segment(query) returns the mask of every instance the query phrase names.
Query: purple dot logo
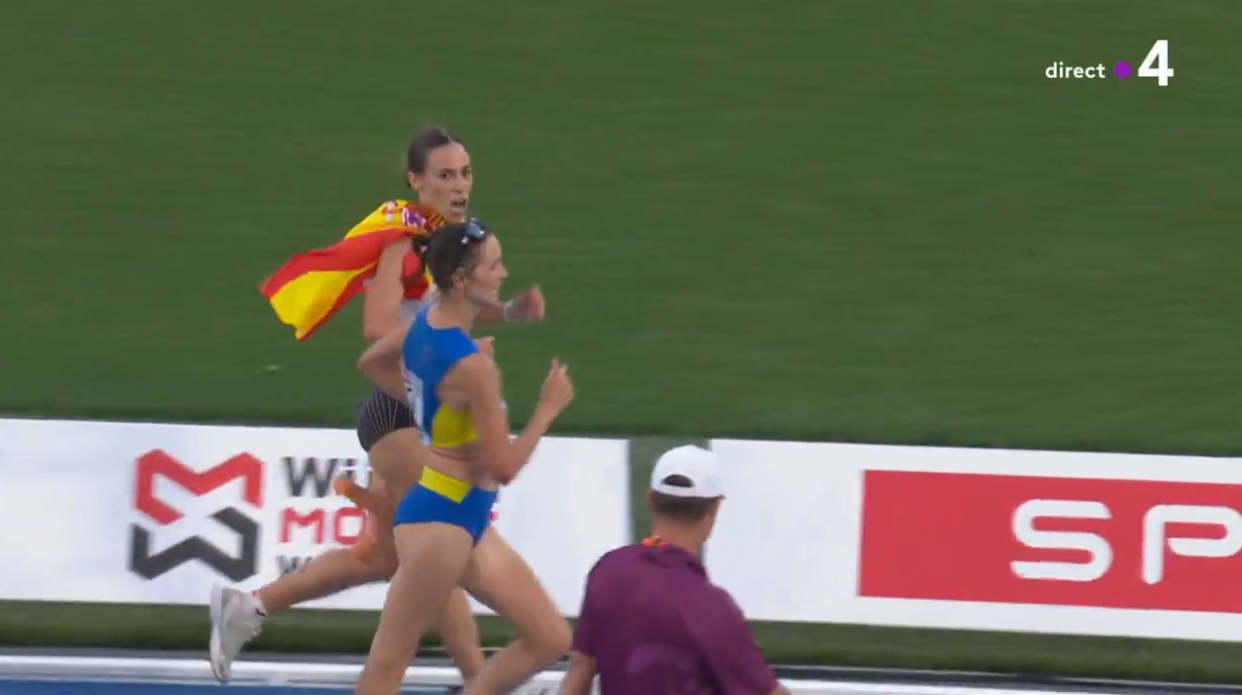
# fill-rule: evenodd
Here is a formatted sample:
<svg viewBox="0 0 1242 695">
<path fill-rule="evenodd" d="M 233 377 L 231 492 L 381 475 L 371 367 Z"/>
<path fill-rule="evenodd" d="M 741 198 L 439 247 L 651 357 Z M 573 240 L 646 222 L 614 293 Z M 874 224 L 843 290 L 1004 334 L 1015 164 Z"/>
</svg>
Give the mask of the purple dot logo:
<svg viewBox="0 0 1242 695">
<path fill-rule="evenodd" d="M 1114 66 L 1113 71 L 1116 77 L 1123 80 L 1129 77 L 1131 73 L 1131 67 L 1124 61 L 1118 61 Z"/>
</svg>

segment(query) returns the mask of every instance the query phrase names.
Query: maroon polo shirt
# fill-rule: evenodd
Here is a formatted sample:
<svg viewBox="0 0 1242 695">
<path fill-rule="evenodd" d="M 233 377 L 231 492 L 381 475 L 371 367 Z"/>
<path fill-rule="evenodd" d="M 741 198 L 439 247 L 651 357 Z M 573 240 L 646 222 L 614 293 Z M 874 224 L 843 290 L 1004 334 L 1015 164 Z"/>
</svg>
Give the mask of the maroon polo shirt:
<svg viewBox="0 0 1242 695">
<path fill-rule="evenodd" d="M 573 650 L 595 660 L 601 695 L 768 695 L 778 687 L 778 680 L 759 652 L 739 607 L 727 592 L 711 583 L 701 563 L 689 553 L 674 546 L 647 542 L 615 549 L 601 558 L 588 575 L 583 602 L 573 641 Z"/>
</svg>

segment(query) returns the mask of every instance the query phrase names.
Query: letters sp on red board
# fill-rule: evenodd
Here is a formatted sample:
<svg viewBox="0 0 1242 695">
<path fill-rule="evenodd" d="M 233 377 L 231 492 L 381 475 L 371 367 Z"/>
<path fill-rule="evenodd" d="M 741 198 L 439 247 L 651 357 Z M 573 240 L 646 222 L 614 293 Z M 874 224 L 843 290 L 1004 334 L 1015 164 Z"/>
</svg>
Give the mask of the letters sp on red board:
<svg viewBox="0 0 1242 695">
<path fill-rule="evenodd" d="M 1242 613 L 1242 593 L 1237 590 L 1242 564 L 1242 485 L 1226 484 L 871 470 L 865 472 L 859 583 L 860 596 L 875 597 L 1120 608 Z"/>
</svg>

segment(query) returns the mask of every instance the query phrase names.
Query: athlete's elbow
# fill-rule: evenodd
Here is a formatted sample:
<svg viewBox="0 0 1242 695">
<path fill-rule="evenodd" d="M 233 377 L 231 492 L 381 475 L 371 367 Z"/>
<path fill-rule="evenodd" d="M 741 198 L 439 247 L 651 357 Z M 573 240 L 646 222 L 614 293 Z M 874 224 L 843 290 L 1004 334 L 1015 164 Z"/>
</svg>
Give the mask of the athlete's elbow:
<svg viewBox="0 0 1242 695">
<path fill-rule="evenodd" d="M 371 342 L 377 341 L 381 339 L 397 327 L 394 325 L 390 325 L 386 322 L 374 321 L 368 322 L 364 321 L 363 328 L 363 336 L 366 341 Z"/>
<path fill-rule="evenodd" d="M 391 306 L 385 306 L 381 304 L 364 305 L 362 320 L 362 329 L 364 337 L 367 341 L 373 342 L 381 339 L 400 328 L 402 324 L 402 318 L 399 303 Z"/>
<path fill-rule="evenodd" d="M 497 463 L 492 466 L 491 475 L 500 485 L 507 485 L 511 483 L 516 476 L 522 465 L 507 460 L 505 457 L 497 457 Z"/>
<path fill-rule="evenodd" d="M 379 357 L 369 351 L 359 357 L 356 366 L 359 372 L 370 379 L 375 380 L 378 374 L 377 369 L 379 365 Z"/>
</svg>

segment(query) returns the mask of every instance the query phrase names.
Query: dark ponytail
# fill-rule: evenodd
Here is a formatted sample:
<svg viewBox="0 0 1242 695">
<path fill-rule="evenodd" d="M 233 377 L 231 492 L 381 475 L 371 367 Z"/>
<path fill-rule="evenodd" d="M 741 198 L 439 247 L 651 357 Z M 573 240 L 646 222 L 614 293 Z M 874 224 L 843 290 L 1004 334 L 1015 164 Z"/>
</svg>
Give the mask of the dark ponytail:
<svg viewBox="0 0 1242 695">
<path fill-rule="evenodd" d="M 430 247 L 434 229 L 433 232 L 423 234 L 416 236 L 410 238 L 411 247 L 414 254 L 425 264 L 426 262 L 426 255 Z"/>
<path fill-rule="evenodd" d="M 435 230 L 420 235 L 411 237 L 410 242 L 412 252 L 419 262 L 418 273 L 421 274 L 425 273 L 430 277 L 428 257 L 433 234 Z M 434 277 L 432 281 L 434 285 Z"/>
</svg>

